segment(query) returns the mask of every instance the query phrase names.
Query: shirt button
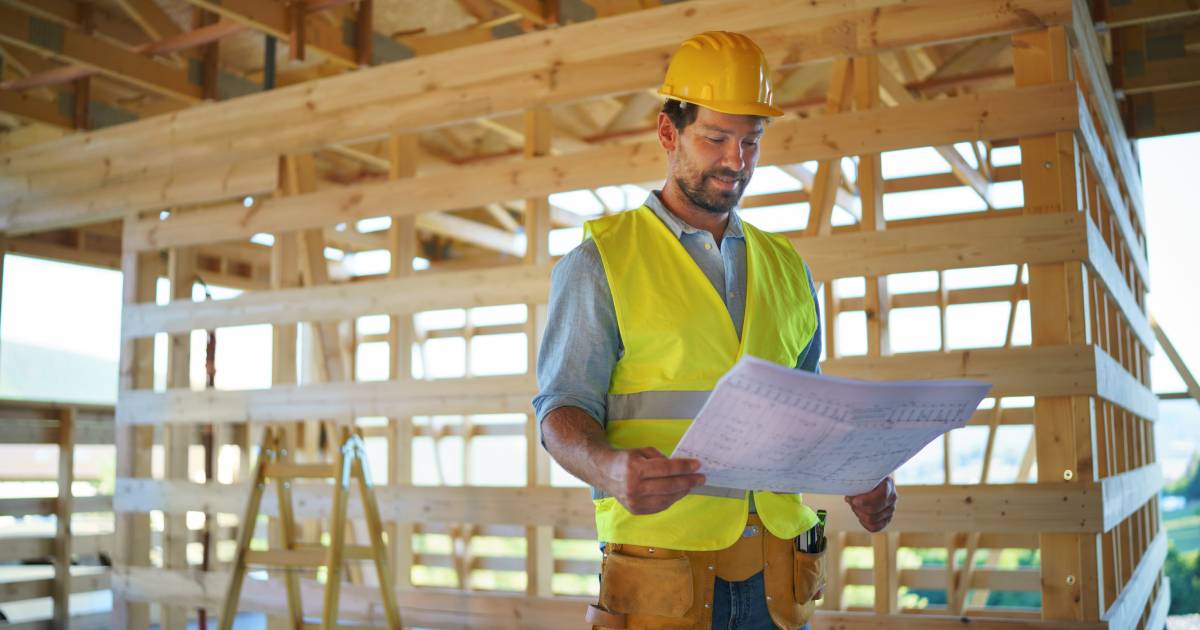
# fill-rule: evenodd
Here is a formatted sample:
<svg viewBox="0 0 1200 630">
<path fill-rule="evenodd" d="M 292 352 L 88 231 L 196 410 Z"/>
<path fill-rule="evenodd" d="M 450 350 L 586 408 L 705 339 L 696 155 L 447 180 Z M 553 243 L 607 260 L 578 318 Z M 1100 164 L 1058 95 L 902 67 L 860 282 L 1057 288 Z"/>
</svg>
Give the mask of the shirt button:
<svg viewBox="0 0 1200 630">
<path fill-rule="evenodd" d="M 729 298 L 736 298 L 736 292 L 730 292 L 729 294 Z"/>
<path fill-rule="evenodd" d="M 705 247 L 706 250 L 711 250 L 712 248 L 712 244 L 710 243 L 705 243 L 704 247 Z"/>
</svg>

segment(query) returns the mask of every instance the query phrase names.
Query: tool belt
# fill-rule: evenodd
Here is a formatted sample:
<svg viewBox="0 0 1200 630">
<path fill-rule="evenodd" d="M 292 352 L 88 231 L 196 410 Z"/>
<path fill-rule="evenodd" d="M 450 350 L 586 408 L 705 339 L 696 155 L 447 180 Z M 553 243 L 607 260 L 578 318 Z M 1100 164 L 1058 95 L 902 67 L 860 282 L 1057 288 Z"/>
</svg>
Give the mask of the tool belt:
<svg viewBox="0 0 1200 630">
<path fill-rule="evenodd" d="M 586 620 L 594 630 L 710 630 L 716 577 L 731 582 L 744 581 L 763 571 L 767 610 L 774 623 L 783 630 L 796 630 L 809 621 L 825 582 L 824 553 L 807 553 L 797 550 L 794 539 L 779 539 L 767 531 L 756 514 L 750 514 L 743 536 L 732 546 L 719 551 L 683 551 L 624 544 L 606 544 L 602 565 L 599 603 L 588 607 Z"/>
</svg>

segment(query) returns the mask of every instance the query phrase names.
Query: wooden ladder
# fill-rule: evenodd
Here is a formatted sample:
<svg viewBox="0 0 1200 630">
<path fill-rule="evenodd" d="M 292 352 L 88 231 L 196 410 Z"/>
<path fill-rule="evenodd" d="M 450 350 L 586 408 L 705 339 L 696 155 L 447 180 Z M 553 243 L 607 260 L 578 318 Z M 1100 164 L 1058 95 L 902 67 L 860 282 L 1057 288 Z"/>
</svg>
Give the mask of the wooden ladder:
<svg viewBox="0 0 1200 630">
<path fill-rule="evenodd" d="M 343 563 L 347 560 L 374 560 L 388 630 L 401 630 L 402 626 L 389 571 L 381 521 L 366 460 L 366 449 L 361 431 L 343 427 L 335 463 L 293 463 L 283 428 L 268 427 L 265 431 L 262 448 L 255 468 L 254 480 L 241 525 L 233 571 L 220 618 L 219 630 L 231 630 L 248 565 L 262 565 L 285 569 L 290 626 L 295 630 L 332 630 L 336 628 L 351 628 L 369 630 L 370 626 L 338 625 L 338 610 Z M 315 543 L 296 542 L 296 527 L 292 507 L 292 482 L 296 479 L 333 479 L 333 508 L 330 514 L 330 541 L 328 547 Z M 279 523 L 283 548 L 256 551 L 249 549 L 267 481 L 274 480 L 278 495 Z M 305 623 L 298 570 L 327 568 L 321 623 Z M 358 481 L 370 545 L 346 545 L 348 495 L 352 478 Z"/>
</svg>

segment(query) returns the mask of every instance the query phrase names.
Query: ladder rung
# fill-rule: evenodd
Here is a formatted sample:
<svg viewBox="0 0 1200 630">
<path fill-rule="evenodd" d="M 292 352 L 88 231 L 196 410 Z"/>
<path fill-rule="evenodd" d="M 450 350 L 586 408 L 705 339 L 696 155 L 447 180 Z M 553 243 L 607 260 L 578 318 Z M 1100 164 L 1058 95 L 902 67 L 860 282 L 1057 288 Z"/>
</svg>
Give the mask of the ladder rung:
<svg viewBox="0 0 1200 630">
<path fill-rule="evenodd" d="M 273 549 L 261 551 L 253 550 L 248 550 L 245 557 L 248 564 L 290 567 L 321 567 L 326 566 L 327 554 L 324 548 L 313 548 L 311 549 L 297 549 L 293 550 L 281 549 Z"/>
<path fill-rule="evenodd" d="M 384 625 L 354 625 L 338 624 L 333 627 L 339 630 L 388 630 L 388 626 Z M 324 630 L 325 624 L 307 622 L 299 627 L 305 630 Z"/>
<path fill-rule="evenodd" d="M 367 545 L 345 545 L 343 549 L 343 559 L 348 560 L 373 560 L 374 556 L 372 547 Z M 328 553 L 328 547 L 322 545 L 310 543 L 300 543 L 295 545 L 295 549 L 308 551 L 313 550 L 318 550 L 322 553 Z"/>
<path fill-rule="evenodd" d="M 336 464 L 328 463 L 283 463 L 278 462 L 267 464 L 265 468 L 265 476 L 272 478 L 336 478 L 337 468 Z"/>
</svg>

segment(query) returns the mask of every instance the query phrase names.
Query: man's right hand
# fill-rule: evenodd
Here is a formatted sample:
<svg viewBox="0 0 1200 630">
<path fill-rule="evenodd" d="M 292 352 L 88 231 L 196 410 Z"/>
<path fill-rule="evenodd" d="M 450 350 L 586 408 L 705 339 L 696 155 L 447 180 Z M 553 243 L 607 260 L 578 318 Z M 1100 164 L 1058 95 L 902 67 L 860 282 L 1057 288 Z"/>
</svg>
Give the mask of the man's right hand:
<svg viewBox="0 0 1200 630">
<path fill-rule="evenodd" d="M 652 447 L 613 450 L 605 463 L 604 472 L 609 481 L 606 491 L 615 498 L 631 513 L 641 515 L 657 513 L 666 509 L 687 495 L 691 489 L 704 484 L 704 476 L 696 473 L 700 465 L 699 461 L 694 459 L 671 459 Z"/>
</svg>

